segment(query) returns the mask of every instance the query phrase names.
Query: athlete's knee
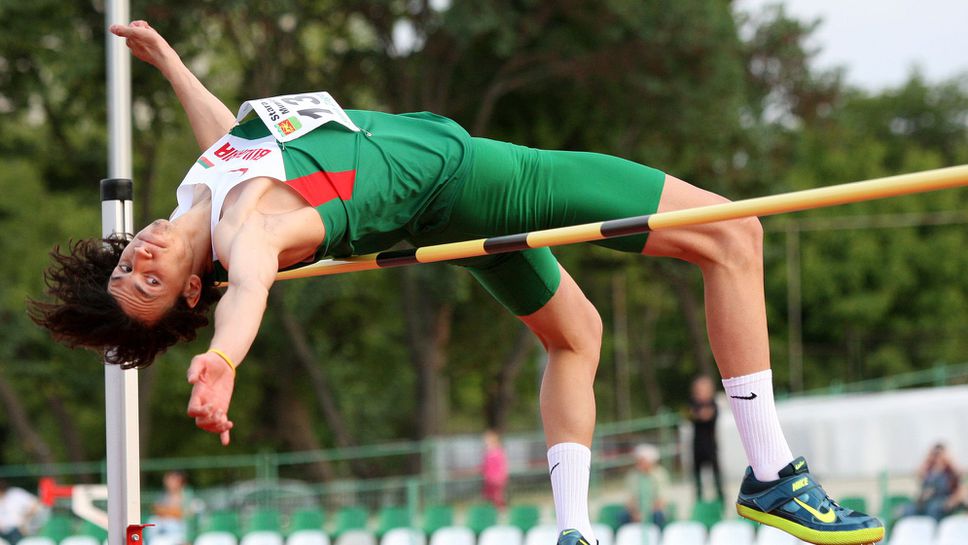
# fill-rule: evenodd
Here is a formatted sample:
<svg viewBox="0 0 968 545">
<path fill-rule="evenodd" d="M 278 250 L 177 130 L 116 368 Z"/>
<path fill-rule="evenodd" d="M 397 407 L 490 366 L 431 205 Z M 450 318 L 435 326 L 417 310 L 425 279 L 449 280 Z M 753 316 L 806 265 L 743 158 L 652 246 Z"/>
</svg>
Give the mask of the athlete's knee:
<svg viewBox="0 0 968 545">
<path fill-rule="evenodd" d="M 597 365 L 600 353 L 603 333 L 603 326 L 601 317 L 597 310 L 587 298 L 583 296 L 570 302 L 567 309 L 555 319 L 540 324 L 528 323 L 549 353 L 568 352 L 580 356 L 582 361 L 592 362 Z"/>
<path fill-rule="evenodd" d="M 744 269 L 761 266 L 762 262 L 763 228 L 758 218 L 752 217 L 713 223 L 709 225 L 709 243 L 704 245 L 704 251 L 700 258 L 700 265 L 709 265 L 724 266 Z"/>
<path fill-rule="evenodd" d="M 552 339 L 546 347 L 550 351 L 568 351 L 581 356 L 583 361 L 592 362 L 597 365 L 600 355 L 603 332 L 602 318 L 597 310 L 587 298 L 582 298 L 581 304 L 575 304 L 574 312 L 570 317 L 568 326 L 563 329 L 562 334 Z"/>
</svg>

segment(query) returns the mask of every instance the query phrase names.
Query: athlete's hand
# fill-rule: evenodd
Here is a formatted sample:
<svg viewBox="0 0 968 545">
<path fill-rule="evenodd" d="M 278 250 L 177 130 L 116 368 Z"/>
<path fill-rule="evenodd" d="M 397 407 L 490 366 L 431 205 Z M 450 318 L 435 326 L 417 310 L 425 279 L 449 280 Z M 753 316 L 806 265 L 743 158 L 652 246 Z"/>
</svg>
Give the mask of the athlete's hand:
<svg viewBox="0 0 968 545">
<path fill-rule="evenodd" d="M 160 34 L 145 21 L 139 20 L 126 25 L 120 24 L 111 25 L 109 29 L 113 34 L 126 39 L 126 44 L 135 57 L 154 66 L 164 72 L 171 61 L 178 57 L 174 50 Z"/>
<path fill-rule="evenodd" d="M 227 415 L 234 387 L 235 374 L 222 358 L 214 353 L 209 352 L 195 356 L 192 360 L 188 373 L 188 381 L 193 387 L 187 413 L 189 417 L 195 418 L 196 427 L 209 432 L 219 434 L 222 445 L 228 445 L 230 441 L 229 431 L 234 427 Z"/>
</svg>

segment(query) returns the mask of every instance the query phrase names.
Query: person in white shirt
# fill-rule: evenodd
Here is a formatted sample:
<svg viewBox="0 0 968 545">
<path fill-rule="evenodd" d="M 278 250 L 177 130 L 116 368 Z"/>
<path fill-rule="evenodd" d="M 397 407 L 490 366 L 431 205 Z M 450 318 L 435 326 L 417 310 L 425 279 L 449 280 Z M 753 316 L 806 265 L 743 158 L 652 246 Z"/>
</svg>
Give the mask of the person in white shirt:
<svg viewBox="0 0 968 545">
<path fill-rule="evenodd" d="M 40 503 L 36 497 L 23 489 L 9 486 L 7 482 L 0 480 L 0 538 L 6 541 L 11 545 L 15 545 L 23 536 L 26 532 L 26 528 L 40 509 Z"/>
</svg>

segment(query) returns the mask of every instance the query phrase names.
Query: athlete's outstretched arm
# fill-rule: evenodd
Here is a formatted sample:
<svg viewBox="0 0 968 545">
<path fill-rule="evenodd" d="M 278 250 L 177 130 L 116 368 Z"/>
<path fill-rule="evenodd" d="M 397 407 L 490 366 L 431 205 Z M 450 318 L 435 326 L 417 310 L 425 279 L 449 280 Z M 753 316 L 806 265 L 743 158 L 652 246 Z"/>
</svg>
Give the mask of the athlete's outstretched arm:
<svg viewBox="0 0 968 545">
<path fill-rule="evenodd" d="M 230 365 L 238 365 L 244 359 L 256 336 L 266 307 L 268 292 L 277 274 L 279 252 L 269 241 L 265 231 L 249 222 L 241 227 L 230 245 L 229 286 L 217 306 L 215 313 L 215 330 L 209 351 L 194 357 L 188 372 L 188 381 L 194 385 L 187 413 L 196 420 L 196 425 L 203 430 L 220 434 L 222 443 L 229 444 L 229 430 L 234 426 L 228 418 L 228 411 L 234 386 L 235 373 Z M 228 358 L 228 362 L 215 350 Z"/>
<path fill-rule="evenodd" d="M 205 87 L 183 63 L 177 53 L 157 31 L 144 21 L 135 21 L 127 25 L 112 25 L 109 30 L 116 35 L 124 38 L 133 55 L 143 61 L 155 66 L 169 81 L 189 119 L 196 140 L 203 151 L 207 149 L 230 130 L 235 124 L 235 117 L 227 107 Z"/>
</svg>

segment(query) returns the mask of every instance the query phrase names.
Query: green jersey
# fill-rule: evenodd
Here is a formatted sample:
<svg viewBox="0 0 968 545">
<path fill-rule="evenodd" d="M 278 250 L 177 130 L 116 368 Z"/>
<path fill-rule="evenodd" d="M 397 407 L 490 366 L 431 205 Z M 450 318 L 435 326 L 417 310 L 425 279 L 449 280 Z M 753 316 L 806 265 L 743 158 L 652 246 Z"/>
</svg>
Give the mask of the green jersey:
<svg viewBox="0 0 968 545">
<path fill-rule="evenodd" d="M 362 130 L 355 132 L 335 123 L 329 123 L 288 142 L 279 142 L 286 179 L 282 180 L 318 210 L 326 229 L 324 242 L 317 253 L 317 257 L 332 255 L 339 257 L 373 252 L 385 249 L 408 237 L 443 226 L 448 221 L 450 198 L 436 199 L 447 185 L 462 178 L 470 162 L 470 135 L 453 120 L 427 112 L 394 115 L 370 111 L 347 110 L 346 114 Z M 230 134 L 247 140 L 259 140 L 271 135 L 270 129 L 257 117 L 235 127 Z"/>
</svg>

